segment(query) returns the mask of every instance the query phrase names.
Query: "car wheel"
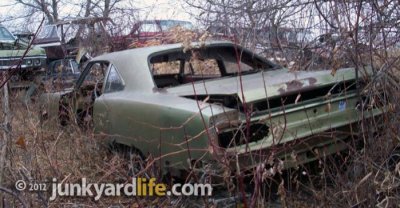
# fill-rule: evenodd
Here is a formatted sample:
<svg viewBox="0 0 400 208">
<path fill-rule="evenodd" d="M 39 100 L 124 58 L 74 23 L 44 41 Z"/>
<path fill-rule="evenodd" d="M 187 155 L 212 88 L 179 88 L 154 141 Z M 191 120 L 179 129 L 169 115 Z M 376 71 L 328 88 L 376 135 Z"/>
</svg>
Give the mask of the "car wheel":
<svg viewBox="0 0 400 208">
<path fill-rule="evenodd" d="M 145 158 L 141 152 L 137 149 L 135 147 L 117 143 L 116 142 L 112 142 L 109 147 L 111 152 L 111 153 L 116 155 L 123 160 L 125 164 L 124 167 L 127 170 L 128 176 L 132 177 L 136 177 L 140 176 L 143 177 L 150 178 L 149 174 L 147 174 L 146 167 L 146 162 Z"/>
</svg>

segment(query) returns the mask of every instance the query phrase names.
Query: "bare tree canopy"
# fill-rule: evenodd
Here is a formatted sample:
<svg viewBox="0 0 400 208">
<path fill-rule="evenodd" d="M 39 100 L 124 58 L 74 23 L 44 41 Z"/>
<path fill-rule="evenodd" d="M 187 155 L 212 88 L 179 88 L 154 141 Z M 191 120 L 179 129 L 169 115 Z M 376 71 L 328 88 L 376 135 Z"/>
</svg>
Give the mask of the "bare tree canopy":
<svg viewBox="0 0 400 208">
<path fill-rule="evenodd" d="M 17 4 L 18 3 L 21 4 L 30 9 L 32 13 L 41 12 L 45 15 L 48 20 L 49 23 L 53 23 L 59 20 L 59 14 L 58 16 L 59 10 L 59 4 L 61 0 L 15 0 Z"/>
</svg>

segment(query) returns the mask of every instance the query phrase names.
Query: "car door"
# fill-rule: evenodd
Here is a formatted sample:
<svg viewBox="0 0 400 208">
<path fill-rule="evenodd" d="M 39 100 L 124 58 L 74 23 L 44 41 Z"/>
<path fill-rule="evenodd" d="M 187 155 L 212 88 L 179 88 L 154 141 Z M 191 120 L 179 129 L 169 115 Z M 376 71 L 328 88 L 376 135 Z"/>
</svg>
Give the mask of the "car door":
<svg viewBox="0 0 400 208">
<path fill-rule="evenodd" d="M 125 86 L 125 84 L 123 80 L 116 67 L 112 64 L 110 64 L 108 70 L 104 83 L 102 87 L 102 94 L 96 98 L 94 102 L 93 117 L 94 129 L 96 133 L 104 134 L 106 135 L 110 133 L 111 128 L 114 128 L 111 117 L 110 113 L 112 108 L 118 108 L 118 103 L 112 101 L 115 93 L 119 92 L 123 90 Z"/>
<path fill-rule="evenodd" d="M 93 126 L 93 116 L 94 104 L 96 101 L 100 102 L 103 93 L 104 83 L 106 79 L 110 66 L 109 62 L 105 61 L 95 61 L 89 63 L 77 81 L 73 94 L 73 99 L 71 105 L 73 105 L 73 110 L 77 123 L 82 126 Z"/>
</svg>

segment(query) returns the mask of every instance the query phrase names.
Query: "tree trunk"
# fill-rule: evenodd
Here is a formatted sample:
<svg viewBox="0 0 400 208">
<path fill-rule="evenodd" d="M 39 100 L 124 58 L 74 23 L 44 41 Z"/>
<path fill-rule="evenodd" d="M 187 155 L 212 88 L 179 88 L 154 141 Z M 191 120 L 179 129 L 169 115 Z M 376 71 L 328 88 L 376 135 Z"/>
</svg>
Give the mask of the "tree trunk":
<svg viewBox="0 0 400 208">
<path fill-rule="evenodd" d="M 3 87 L 3 111 L 4 116 L 3 129 L 3 137 L 0 141 L 0 151 L 1 149 L 0 156 L 0 186 L 3 186 L 3 178 L 5 170 L 7 153 L 8 149 L 8 145 L 10 140 L 10 133 L 9 135 L 10 127 L 10 123 L 9 118 L 10 114 L 9 103 L 9 99 L 8 84 L 7 81 Z M 3 208 L 3 197 L 0 192 L 0 196 L 1 202 L 0 204 Z"/>
</svg>

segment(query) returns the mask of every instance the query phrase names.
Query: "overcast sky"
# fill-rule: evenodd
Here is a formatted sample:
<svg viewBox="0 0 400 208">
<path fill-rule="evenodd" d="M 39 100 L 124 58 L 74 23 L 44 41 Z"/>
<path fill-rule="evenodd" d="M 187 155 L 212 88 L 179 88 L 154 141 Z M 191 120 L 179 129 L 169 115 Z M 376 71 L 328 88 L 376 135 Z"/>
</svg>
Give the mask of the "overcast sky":
<svg viewBox="0 0 400 208">
<path fill-rule="evenodd" d="M 142 4 L 138 7 L 144 8 L 148 7 L 150 12 L 149 15 L 149 19 L 172 19 L 189 20 L 193 20 L 183 7 L 185 7 L 186 6 L 183 0 L 144 0 L 146 1 L 142 1 L 138 4 Z"/>
</svg>

